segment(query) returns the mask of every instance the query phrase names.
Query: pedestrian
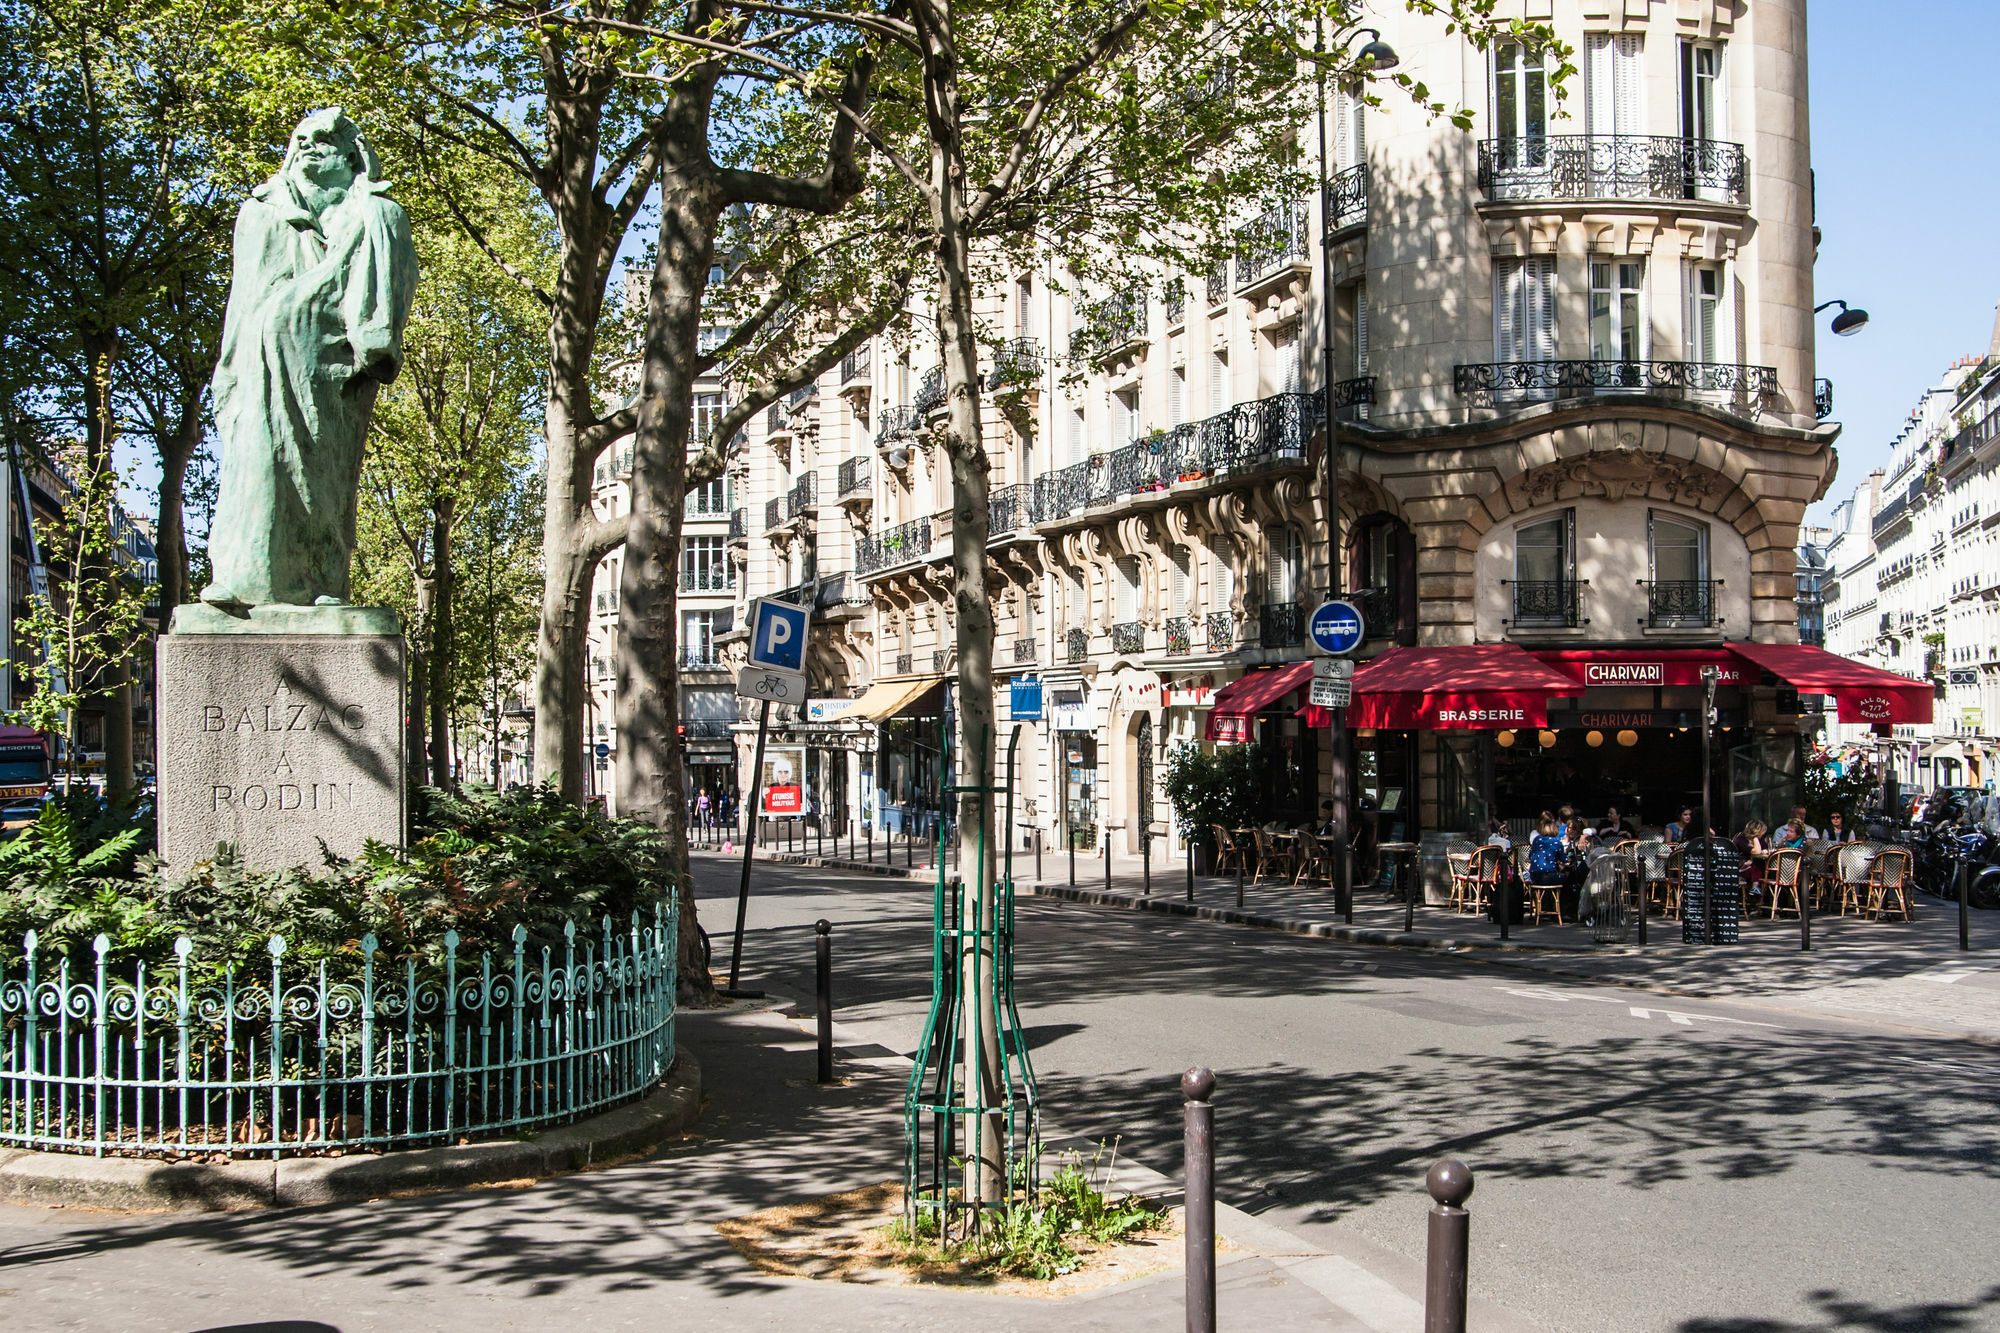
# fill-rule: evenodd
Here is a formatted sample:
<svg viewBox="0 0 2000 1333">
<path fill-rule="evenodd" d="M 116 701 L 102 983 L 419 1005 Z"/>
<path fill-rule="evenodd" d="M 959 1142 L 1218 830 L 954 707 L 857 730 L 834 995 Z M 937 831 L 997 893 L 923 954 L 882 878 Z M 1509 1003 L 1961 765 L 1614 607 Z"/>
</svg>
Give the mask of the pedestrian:
<svg viewBox="0 0 2000 1333">
<path fill-rule="evenodd" d="M 696 826 L 705 830 L 711 827 L 712 808 L 709 793 L 705 786 L 700 789 L 695 805 L 696 809 Z"/>
</svg>

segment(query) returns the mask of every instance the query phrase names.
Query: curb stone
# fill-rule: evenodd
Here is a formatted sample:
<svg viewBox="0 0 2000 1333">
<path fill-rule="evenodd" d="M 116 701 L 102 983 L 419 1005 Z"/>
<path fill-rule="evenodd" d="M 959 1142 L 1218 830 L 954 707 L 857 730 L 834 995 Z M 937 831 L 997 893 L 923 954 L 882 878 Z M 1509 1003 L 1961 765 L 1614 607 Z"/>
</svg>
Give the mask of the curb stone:
<svg viewBox="0 0 2000 1333">
<path fill-rule="evenodd" d="M 289 1159 L 272 1162 L 175 1163 L 24 1150 L 0 1151 L 0 1201 L 47 1206 L 85 1207 L 124 1211 L 223 1211 L 345 1203 L 527 1180 L 600 1167 L 645 1153 L 686 1128 L 700 1114 L 702 1069 L 692 1053 L 682 1048 L 664 1082 L 642 1100 L 524 1139 L 348 1156 Z"/>
</svg>

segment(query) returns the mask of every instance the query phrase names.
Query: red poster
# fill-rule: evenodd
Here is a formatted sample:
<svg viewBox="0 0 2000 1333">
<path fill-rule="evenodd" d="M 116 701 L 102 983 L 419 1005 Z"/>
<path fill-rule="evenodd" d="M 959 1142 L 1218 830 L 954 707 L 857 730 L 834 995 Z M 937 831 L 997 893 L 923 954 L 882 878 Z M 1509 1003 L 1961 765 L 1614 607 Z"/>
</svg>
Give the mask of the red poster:
<svg viewBox="0 0 2000 1333">
<path fill-rule="evenodd" d="M 765 792 L 764 809 L 766 814 L 798 814 L 803 812 L 803 787 L 796 785 L 782 785 L 769 788 Z"/>
</svg>

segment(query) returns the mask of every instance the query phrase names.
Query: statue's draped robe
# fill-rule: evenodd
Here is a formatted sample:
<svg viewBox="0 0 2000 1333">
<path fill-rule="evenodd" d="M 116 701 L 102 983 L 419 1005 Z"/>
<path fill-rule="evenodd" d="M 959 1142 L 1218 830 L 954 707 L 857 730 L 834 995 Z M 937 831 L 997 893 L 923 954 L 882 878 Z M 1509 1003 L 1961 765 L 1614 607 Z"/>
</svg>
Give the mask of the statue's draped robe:
<svg viewBox="0 0 2000 1333">
<path fill-rule="evenodd" d="M 241 208 L 235 227 L 232 282 L 213 393 L 221 451 L 219 489 L 210 544 L 214 587 L 240 604 L 309 604 L 320 598 L 347 600 L 363 448 L 375 395 L 401 365 L 400 334 L 414 294 L 417 266 L 406 213 L 371 180 L 357 180 L 345 199 L 317 219 L 282 175 L 259 187 Z"/>
</svg>

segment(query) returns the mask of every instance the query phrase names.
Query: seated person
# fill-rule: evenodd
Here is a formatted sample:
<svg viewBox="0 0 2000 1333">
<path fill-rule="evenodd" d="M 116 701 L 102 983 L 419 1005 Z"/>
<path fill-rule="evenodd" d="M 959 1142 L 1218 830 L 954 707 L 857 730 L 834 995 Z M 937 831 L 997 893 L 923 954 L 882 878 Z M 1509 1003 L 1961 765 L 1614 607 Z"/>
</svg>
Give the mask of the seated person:
<svg viewBox="0 0 2000 1333">
<path fill-rule="evenodd" d="M 1675 820 L 1669 823 L 1666 830 L 1666 842 L 1670 845 L 1680 843 L 1698 836 L 1691 807 L 1683 807 Z"/>
<path fill-rule="evenodd" d="M 1511 851 L 1512 845 L 1505 823 L 1496 817 L 1489 820 L 1486 844 L 1500 847 L 1504 851 Z"/>
<path fill-rule="evenodd" d="M 1768 825 L 1762 821 L 1753 819 L 1746 824 L 1743 830 L 1734 840 L 1735 847 L 1742 859 L 1740 874 L 1754 896 L 1760 894 L 1764 874 L 1763 855 L 1773 849 L 1766 837 Z"/>
<path fill-rule="evenodd" d="M 1802 817 L 1795 816 L 1785 827 L 1773 836 L 1774 843 L 1780 848 L 1803 848 L 1810 842 L 1818 839 L 1818 832 L 1805 823 Z"/>
<path fill-rule="evenodd" d="M 1567 857 L 1567 850 L 1554 818 L 1545 812 L 1530 843 L 1528 875 L 1531 882 L 1538 885 L 1559 885 L 1564 882 Z"/>
<path fill-rule="evenodd" d="M 1598 838 L 1605 843 L 1627 840 L 1637 836 L 1635 827 L 1627 821 L 1616 807 L 1608 807 L 1604 822 L 1600 825 L 1597 834 Z"/>
</svg>

